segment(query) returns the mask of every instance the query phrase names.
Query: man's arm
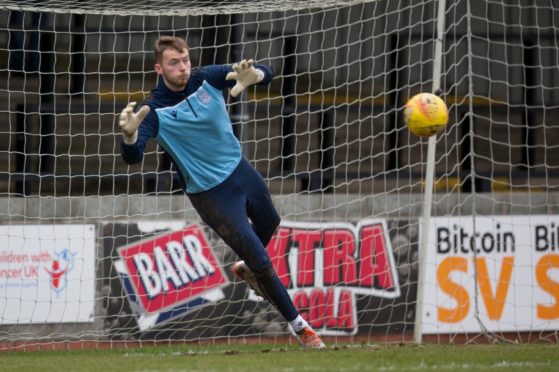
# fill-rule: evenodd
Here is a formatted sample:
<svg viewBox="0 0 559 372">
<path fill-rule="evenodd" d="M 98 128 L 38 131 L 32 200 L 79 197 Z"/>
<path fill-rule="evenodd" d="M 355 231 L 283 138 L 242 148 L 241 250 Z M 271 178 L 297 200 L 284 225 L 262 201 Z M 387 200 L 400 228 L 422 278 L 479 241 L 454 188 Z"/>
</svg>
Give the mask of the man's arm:
<svg viewBox="0 0 559 372">
<path fill-rule="evenodd" d="M 143 159 L 144 149 L 149 138 L 157 136 L 157 116 L 155 112 L 150 110 L 149 106 L 145 105 L 136 113 L 132 113 L 135 103 L 131 103 L 122 111 L 119 122 L 119 126 L 123 134 L 121 141 L 121 155 L 124 161 L 128 164 L 134 164 L 139 162 Z"/>
<path fill-rule="evenodd" d="M 232 88 L 239 82 L 235 79 L 235 75 L 228 75 L 236 72 L 232 69 L 235 65 L 214 65 L 202 67 L 199 76 L 201 80 L 205 80 L 217 89 L 223 90 Z M 261 64 L 255 64 L 251 66 L 254 71 L 259 77 L 261 79 L 254 81 L 258 85 L 266 85 L 270 83 L 274 77 L 274 73 L 271 67 Z M 227 76 L 230 76 L 230 80 L 226 80 Z"/>
</svg>

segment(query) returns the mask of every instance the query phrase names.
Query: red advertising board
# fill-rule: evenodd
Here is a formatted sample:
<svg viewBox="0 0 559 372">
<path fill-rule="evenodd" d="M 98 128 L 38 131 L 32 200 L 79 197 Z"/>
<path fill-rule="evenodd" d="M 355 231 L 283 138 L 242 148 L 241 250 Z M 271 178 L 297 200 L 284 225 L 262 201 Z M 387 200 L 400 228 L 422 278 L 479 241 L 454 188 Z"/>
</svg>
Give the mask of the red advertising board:
<svg viewBox="0 0 559 372">
<path fill-rule="evenodd" d="M 118 251 L 128 274 L 128 278 L 134 290 L 138 302 L 146 313 L 157 313 L 200 296 L 206 292 L 217 288 L 229 283 L 207 242 L 201 229 L 196 225 L 191 225 L 181 230 L 163 234 L 148 240 L 142 240 L 135 244 L 120 248 Z"/>
</svg>

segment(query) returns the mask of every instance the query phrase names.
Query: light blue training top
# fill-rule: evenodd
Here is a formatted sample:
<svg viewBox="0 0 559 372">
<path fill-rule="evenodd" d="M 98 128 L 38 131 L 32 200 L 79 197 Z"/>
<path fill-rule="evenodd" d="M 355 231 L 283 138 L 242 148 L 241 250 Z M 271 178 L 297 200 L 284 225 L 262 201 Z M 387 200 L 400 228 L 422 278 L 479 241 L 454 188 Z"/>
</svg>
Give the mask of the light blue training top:
<svg viewBox="0 0 559 372">
<path fill-rule="evenodd" d="M 170 156 L 180 175 L 187 193 L 197 193 L 209 190 L 223 182 L 234 170 L 242 158 L 241 146 L 234 134 L 222 91 L 235 86 L 236 80 L 225 80 L 226 74 L 232 71 L 230 65 L 212 65 L 204 67 L 192 69 L 190 78 L 184 91 L 174 92 L 167 88 L 162 79 L 138 109 L 144 105 L 149 105 L 151 110 L 139 127 L 137 143 L 129 145 L 121 141 L 121 155 L 127 164 L 133 164 L 142 160 L 145 146 L 149 138 L 153 138 Z M 273 79 L 273 72 L 268 66 L 256 65 L 264 74 L 264 78 L 258 85 L 267 84 Z"/>
</svg>

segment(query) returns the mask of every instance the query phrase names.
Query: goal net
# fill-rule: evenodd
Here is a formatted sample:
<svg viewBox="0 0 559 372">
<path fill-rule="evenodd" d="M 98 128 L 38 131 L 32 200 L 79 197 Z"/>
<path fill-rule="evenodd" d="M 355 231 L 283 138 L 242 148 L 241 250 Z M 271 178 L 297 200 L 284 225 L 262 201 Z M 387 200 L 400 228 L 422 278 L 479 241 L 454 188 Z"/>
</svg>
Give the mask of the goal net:
<svg viewBox="0 0 559 372">
<path fill-rule="evenodd" d="M 248 57 L 274 68 L 275 77 L 269 86 L 249 87 L 240 98 L 225 97 L 235 133 L 246 157 L 266 181 L 283 222 L 267 247 L 277 273 L 301 314 L 329 344 L 339 342 L 469 341 L 503 339 L 556 341 L 559 328 L 559 161 L 559 131 L 558 10 L 554 2 L 440 1 L 294 1 L 22 1 L 0 1 L 0 75 L 1 115 L 0 168 L 0 349 L 87 342 L 178 341 L 225 342 L 252 338 L 266 342 L 296 342 L 280 313 L 231 274 L 230 267 L 238 258 L 198 217 L 184 193 L 168 156 L 152 141 L 147 145 L 143 162 L 129 167 L 120 157 L 120 134 L 115 121 L 129 101 L 141 102 L 158 82 L 153 67 L 153 43 L 162 34 L 186 38 L 193 65 L 228 64 Z M 427 140 L 411 134 L 403 123 L 402 108 L 408 98 L 419 92 L 436 92 L 448 105 L 450 121 L 445 131 Z M 435 155 L 429 165 L 429 146 Z"/>
</svg>

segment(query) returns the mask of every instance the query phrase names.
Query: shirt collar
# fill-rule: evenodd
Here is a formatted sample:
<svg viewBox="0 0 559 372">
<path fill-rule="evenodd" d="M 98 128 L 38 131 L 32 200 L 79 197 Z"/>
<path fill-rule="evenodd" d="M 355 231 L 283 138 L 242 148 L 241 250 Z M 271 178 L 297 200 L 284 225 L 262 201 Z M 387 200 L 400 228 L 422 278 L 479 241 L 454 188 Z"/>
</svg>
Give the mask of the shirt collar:
<svg viewBox="0 0 559 372">
<path fill-rule="evenodd" d="M 185 94 L 186 88 L 182 91 L 174 91 L 168 88 L 164 82 L 164 79 L 161 77 L 159 77 L 158 80 L 157 90 L 161 91 L 164 95 L 169 96 L 174 96 L 178 98 L 183 98 Z"/>
</svg>

